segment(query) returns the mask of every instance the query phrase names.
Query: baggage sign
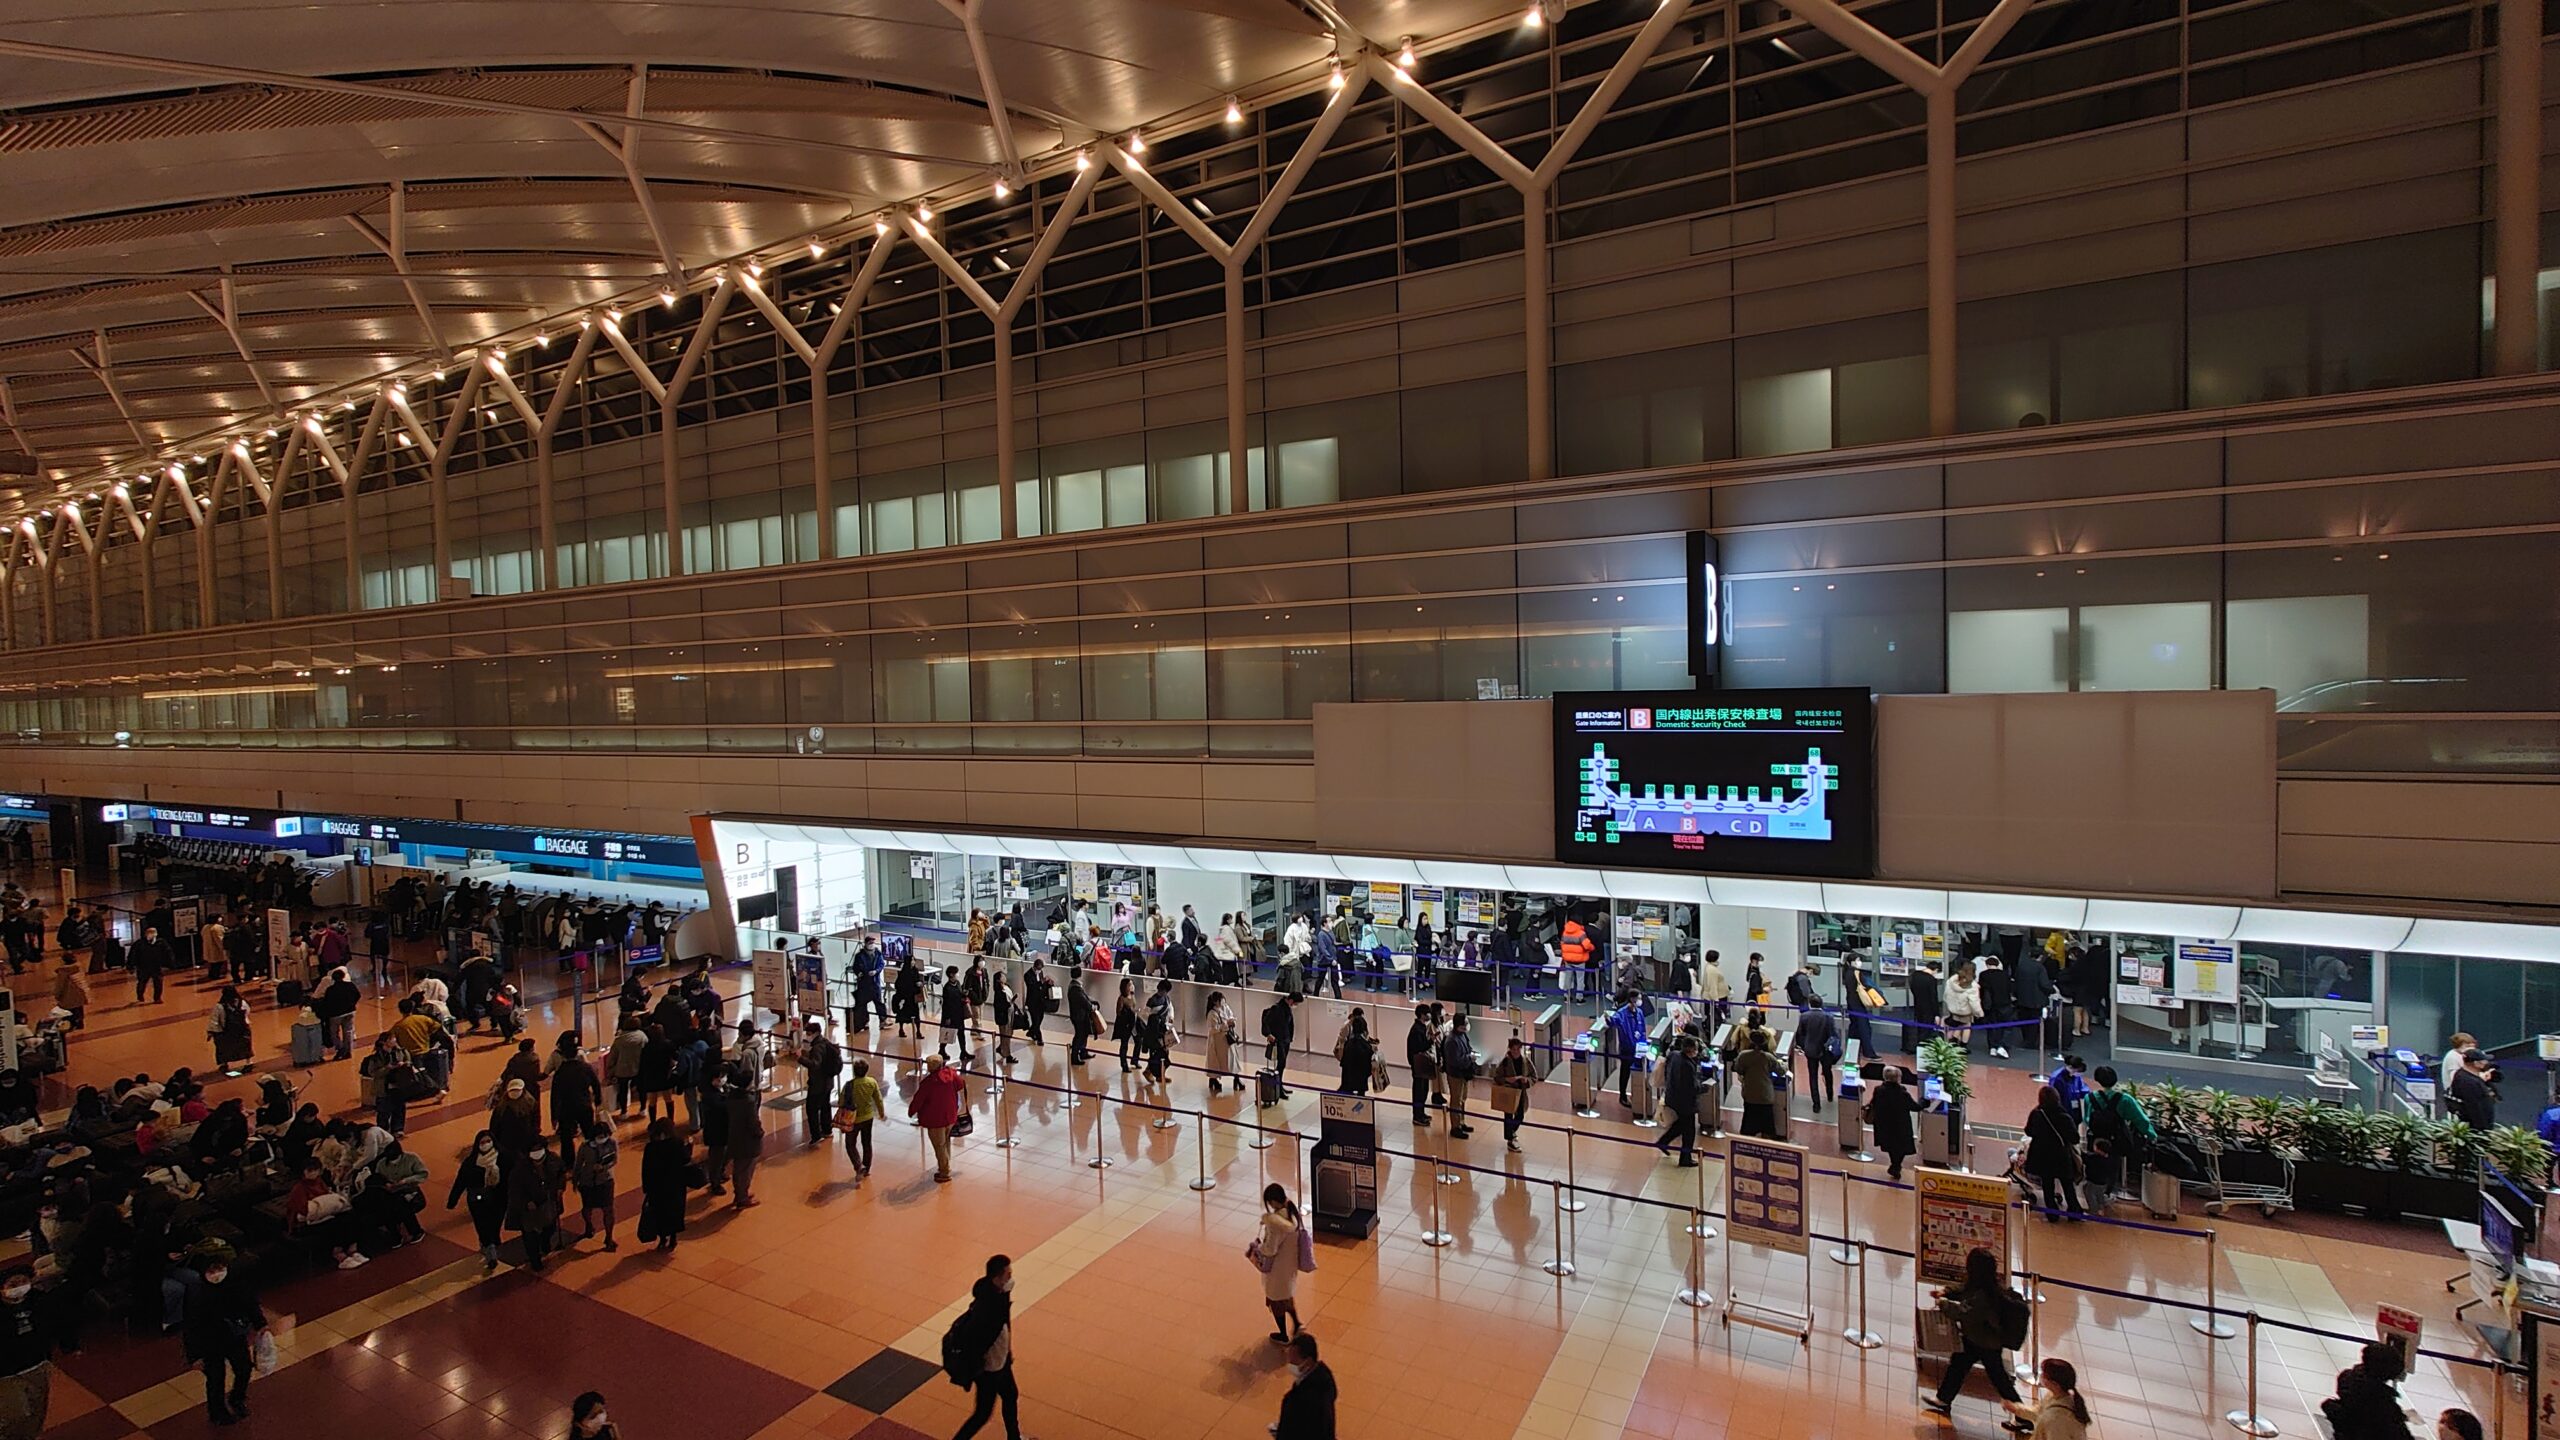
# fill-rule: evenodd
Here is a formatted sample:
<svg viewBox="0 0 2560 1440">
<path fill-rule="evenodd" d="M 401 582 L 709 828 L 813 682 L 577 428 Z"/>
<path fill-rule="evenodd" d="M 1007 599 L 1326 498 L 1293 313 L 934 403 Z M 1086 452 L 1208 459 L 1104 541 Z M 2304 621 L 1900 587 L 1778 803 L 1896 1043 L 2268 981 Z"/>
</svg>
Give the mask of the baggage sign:
<svg viewBox="0 0 2560 1440">
<path fill-rule="evenodd" d="M 1726 1179 L 1730 1239 L 1798 1255 L 1807 1254 L 1809 1237 L 1805 1190 L 1808 1151 L 1803 1146 L 1737 1136 L 1731 1140 Z"/>
<path fill-rule="evenodd" d="M 1915 1175 L 1917 1279 L 1922 1285 L 1959 1285 L 1966 1279 L 1966 1258 L 1974 1248 L 1987 1249 L 1998 1258 L 2004 1279 L 2008 1272 L 2008 1182 L 2004 1177 L 1922 1168 Z"/>
</svg>

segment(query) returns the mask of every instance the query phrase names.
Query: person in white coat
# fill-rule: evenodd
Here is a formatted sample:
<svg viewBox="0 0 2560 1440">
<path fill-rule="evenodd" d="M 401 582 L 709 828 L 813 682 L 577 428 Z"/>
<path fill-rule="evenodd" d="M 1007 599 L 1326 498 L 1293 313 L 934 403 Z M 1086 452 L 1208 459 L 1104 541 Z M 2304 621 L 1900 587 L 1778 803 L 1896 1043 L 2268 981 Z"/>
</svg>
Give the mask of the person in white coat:
<svg viewBox="0 0 2560 1440">
<path fill-rule="evenodd" d="M 1981 1018 L 1983 1012 L 1979 978 L 1973 965 L 1968 962 L 1959 965 L 1946 981 L 1942 995 L 1947 1027 L 1945 1037 L 1969 1048 L 1972 1024 Z"/>
</svg>

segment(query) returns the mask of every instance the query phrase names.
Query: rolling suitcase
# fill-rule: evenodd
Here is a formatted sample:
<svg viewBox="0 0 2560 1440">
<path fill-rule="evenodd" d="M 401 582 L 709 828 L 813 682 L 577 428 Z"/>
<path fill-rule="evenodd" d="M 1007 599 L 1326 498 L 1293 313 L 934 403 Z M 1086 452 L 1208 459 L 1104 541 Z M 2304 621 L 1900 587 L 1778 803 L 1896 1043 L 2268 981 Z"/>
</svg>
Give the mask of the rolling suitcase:
<svg viewBox="0 0 2560 1440">
<path fill-rule="evenodd" d="M 301 980 L 278 980 L 275 985 L 275 998 L 278 1008 L 295 1008 L 305 1003 L 305 988 Z"/>
<path fill-rule="evenodd" d="M 2153 1219 L 2172 1220 L 2180 1214 L 2181 1181 L 2178 1176 L 2160 1168 L 2146 1168 L 2141 1173 L 2140 1195 L 2144 1209 Z"/>
<path fill-rule="evenodd" d="M 1279 1071 L 1267 1067 L 1257 1071 L 1255 1078 L 1257 1105 L 1261 1107 L 1275 1107 L 1283 1102 L 1283 1088 L 1282 1077 Z"/>
<path fill-rule="evenodd" d="M 316 1022 L 295 1023 L 291 1032 L 291 1048 L 292 1064 L 303 1066 L 315 1066 L 323 1063 L 325 1053 L 324 1026 Z"/>
</svg>

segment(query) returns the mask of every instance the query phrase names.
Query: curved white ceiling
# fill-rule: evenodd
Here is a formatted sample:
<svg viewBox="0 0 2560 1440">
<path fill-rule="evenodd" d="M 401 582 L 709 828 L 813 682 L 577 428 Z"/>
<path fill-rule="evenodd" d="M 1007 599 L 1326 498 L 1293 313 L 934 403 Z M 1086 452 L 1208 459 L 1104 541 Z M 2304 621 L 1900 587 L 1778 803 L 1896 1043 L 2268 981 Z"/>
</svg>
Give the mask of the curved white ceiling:
<svg viewBox="0 0 2560 1440">
<path fill-rule="evenodd" d="M 985 98 L 993 78 L 1014 152 L 1030 165 L 1070 145 L 1308 79 L 1332 51 L 1337 23 L 1347 47 L 1450 34 L 1515 12 L 1511 0 L 974 0 L 982 46 L 974 48 L 954 0 L 15 0 L 0 23 L 0 368 L 17 433 L 0 432 L 0 449 L 33 449 L 44 473 L 32 481 L 0 476 L 0 503 L 49 496 L 55 477 L 148 460 L 136 429 L 156 448 L 263 410 L 267 402 L 211 301 L 228 273 L 244 338 L 282 408 L 434 353 L 392 263 L 357 223 L 388 235 L 397 189 L 402 246 L 453 346 L 659 283 L 666 261 L 619 159 L 587 127 L 618 143 L 636 92 L 642 121 L 634 151 L 669 251 L 691 271 L 900 201 L 993 178 L 1007 149 Z"/>
</svg>

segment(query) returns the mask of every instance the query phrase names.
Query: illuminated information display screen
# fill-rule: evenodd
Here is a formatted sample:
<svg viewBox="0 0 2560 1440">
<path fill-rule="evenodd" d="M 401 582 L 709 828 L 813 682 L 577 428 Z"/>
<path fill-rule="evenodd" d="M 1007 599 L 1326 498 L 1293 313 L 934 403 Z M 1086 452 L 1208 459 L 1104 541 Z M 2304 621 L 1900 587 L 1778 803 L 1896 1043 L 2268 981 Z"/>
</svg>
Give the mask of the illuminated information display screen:
<svg viewBox="0 0 2560 1440">
<path fill-rule="evenodd" d="M 1854 878 L 1872 874 L 1874 861 L 1874 772 L 1871 696 L 1863 689 L 1558 694 L 1554 699 L 1557 856 L 1560 862 L 1603 866 Z"/>
</svg>

